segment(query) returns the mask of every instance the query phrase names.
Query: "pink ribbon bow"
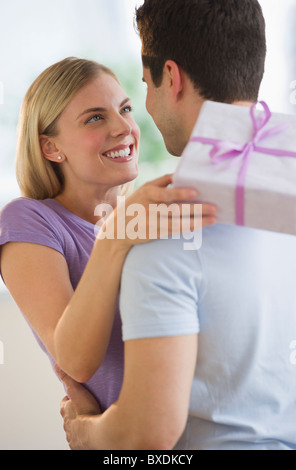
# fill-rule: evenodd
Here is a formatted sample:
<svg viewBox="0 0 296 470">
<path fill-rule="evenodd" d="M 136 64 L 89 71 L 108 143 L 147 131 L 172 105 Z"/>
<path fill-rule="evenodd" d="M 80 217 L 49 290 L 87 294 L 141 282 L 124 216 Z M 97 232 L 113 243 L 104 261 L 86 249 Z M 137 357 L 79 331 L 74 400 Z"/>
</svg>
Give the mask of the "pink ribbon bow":
<svg viewBox="0 0 296 470">
<path fill-rule="evenodd" d="M 210 155 L 213 164 L 217 164 L 232 159 L 231 166 L 237 162 L 238 156 L 242 161 L 241 167 L 239 171 L 236 189 L 236 225 L 244 225 L 244 205 L 245 184 L 249 161 L 253 152 L 262 153 L 277 156 L 286 156 L 296 158 L 296 152 L 267 148 L 259 146 L 257 144 L 271 136 L 282 132 L 287 128 L 287 124 L 280 125 L 268 130 L 264 129 L 270 119 L 271 113 L 266 103 L 262 101 L 260 103 L 264 109 L 257 119 L 255 113 L 256 102 L 250 109 L 250 113 L 253 125 L 253 135 L 252 140 L 244 144 L 239 144 L 234 142 L 208 138 L 204 137 L 192 137 L 189 142 L 198 142 L 213 145 Z"/>
</svg>

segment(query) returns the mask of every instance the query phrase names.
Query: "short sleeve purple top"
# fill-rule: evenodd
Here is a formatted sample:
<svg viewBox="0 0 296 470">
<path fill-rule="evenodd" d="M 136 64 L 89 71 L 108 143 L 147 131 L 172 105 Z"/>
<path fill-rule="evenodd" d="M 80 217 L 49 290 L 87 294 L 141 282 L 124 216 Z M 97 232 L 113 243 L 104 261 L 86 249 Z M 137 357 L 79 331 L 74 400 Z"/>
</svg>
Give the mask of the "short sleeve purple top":
<svg viewBox="0 0 296 470">
<path fill-rule="evenodd" d="M 68 265 L 70 278 L 74 290 L 82 275 L 94 245 L 95 237 L 95 226 L 77 216 L 52 199 L 36 200 L 25 198 L 18 198 L 6 205 L 0 213 L 0 247 L 8 242 L 24 242 L 40 244 L 56 250 L 63 255 Z M 99 401 L 102 411 L 109 407 L 118 398 L 122 383 L 123 373 L 123 345 L 121 331 L 121 322 L 118 304 L 108 349 L 102 365 L 85 385 Z M 48 356 L 53 365 L 54 361 L 33 329 L 32 330 L 40 346 Z"/>
</svg>

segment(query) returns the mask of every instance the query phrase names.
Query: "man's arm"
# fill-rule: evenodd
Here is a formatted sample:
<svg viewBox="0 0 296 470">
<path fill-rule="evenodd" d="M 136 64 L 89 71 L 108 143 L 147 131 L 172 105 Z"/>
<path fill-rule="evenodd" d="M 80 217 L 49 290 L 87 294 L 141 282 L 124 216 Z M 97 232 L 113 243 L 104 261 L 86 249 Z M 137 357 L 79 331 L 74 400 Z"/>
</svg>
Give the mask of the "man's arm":
<svg viewBox="0 0 296 470">
<path fill-rule="evenodd" d="M 123 385 L 118 401 L 101 415 L 90 416 L 92 407 L 91 403 L 86 415 L 79 412 L 79 386 L 65 378 L 68 393 L 72 400 L 62 402 L 61 412 L 64 419 L 66 433 L 71 448 L 87 449 L 132 450 L 165 450 L 173 448 L 184 430 L 187 419 L 192 382 L 197 356 L 197 334 L 180 336 L 131 340 L 125 342 L 125 367 Z M 83 392 L 84 408 L 85 410 L 85 392 Z"/>
</svg>

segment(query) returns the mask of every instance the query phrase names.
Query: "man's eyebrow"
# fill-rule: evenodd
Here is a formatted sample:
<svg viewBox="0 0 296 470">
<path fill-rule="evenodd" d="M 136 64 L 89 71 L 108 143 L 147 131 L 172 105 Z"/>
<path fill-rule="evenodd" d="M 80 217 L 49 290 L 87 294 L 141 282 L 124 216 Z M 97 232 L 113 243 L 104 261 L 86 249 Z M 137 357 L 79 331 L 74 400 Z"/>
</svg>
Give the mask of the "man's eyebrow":
<svg viewBox="0 0 296 470">
<path fill-rule="evenodd" d="M 82 116 L 86 114 L 92 113 L 95 112 L 106 112 L 107 110 L 106 108 L 102 107 L 96 107 L 92 108 L 89 108 L 83 111 L 76 119 L 76 120 L 80 118 Z M 119 107 L 120 108 L 126 104 L 126 103 L 131 101 L 132 100 L 128 97 L 122 101 L 122 102 Z"/>
</svg>

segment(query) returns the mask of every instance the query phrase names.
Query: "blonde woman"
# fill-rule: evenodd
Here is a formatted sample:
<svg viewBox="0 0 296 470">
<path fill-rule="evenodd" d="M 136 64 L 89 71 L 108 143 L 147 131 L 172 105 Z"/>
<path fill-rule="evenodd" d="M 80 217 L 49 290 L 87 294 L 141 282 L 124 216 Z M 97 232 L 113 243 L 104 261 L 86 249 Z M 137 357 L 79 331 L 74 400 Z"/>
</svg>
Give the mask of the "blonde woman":
<svg viewBox="0 0 296 470">
<path fill-rule="evenodd" d="M 11 202 L 2 210 L 0 218 L 1 274 L 12 296 L 30 325 L 39 343 L 51 360 L 77 381 L 84 383 L 97 399 L 103 412 L 117 399 L 121 387 L 123 372 L 123 348 L 118 300 L 121 272 L 126 255 L 133 244 L 149 240 L 114 239 L 102 235 L 107 231 L 109 217 L 98 237 L 94 234 L 99 217 L 95 215 L 95 208 L 104 203 L 113 208 L 113 223 L 116 218 L 117 197 L 122 193 L 122 188 L 137 177 L 140 131 L 132 116 L 131 102 L 122 89 L 115 75 L 107 68 L 95 62 L 73 58 L 67 58 L 44 71 L 35 81 L 27 92 L 20 114 L 17 156 L 17 177 L 23 196 Z M 136 202 L 146 207 L 151 203 L 166 203 L 172 200 L 184 201 L 196 198 L 196 193 L 189 189 L 173 189 L 168 187 L 172 177 L 167 175 L 143 186 L 127 198 L 126 207 Z M 203 225 L 214 223 L 212 205 L 204 205 L 203 210 Z"/>
</svg>

